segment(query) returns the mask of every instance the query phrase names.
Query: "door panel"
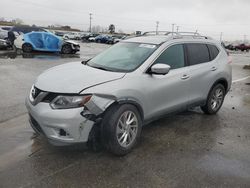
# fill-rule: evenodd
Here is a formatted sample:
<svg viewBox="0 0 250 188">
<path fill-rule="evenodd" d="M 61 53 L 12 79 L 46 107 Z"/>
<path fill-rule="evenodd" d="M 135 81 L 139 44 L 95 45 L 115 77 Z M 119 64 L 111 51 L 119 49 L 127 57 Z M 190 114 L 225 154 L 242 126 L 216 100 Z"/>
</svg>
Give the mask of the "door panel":
<svg viewBox="0 0 250 188">
<path fill-rule="evenodd" d="M 190 99 L 190 105 L 193 104 L 206 100 L 208 89 L 209 86 L 210 88 L 211 83 L 214 79 L 212 78 L 216 77 L 217 71 L 217 65 L 215 61 L 211 61 L 211 55 L 212 55 L 209 50 L 208 45 L 204 44 L 196 43 L 188 43 L 190 44 L 185 44 L 185 47 L 188 59 L 190 78 L 190 96 L 189 101 Z"/>
<path fill-rule="evenodd" d="M 155 61 L 154 64 L 168 64 L 171 68 L 168 74 L 164 75 L 147 74 L 143 76 L 145 76 L 145 80 L 149 87 L 146 90 L 146 94 L 148 105 L 149 116 L 158 116 L 166 114 L 166 113 L 178 110 L 182 108 L 186 108 L 188 102 L 189 78 L 189 69 L 186 65 L 184 50 L 184 46 L 181 44 L 174 44 L 166 49 Z"/>
<path fill-rule="evenodd" d="M 149 114 L 145 114 L 145 118 L 150 118 L 154 116 L 158 116 L 187 107 L 189 96 L 189 78 L 183 79 L 184 75 L 189 75 L 188 67 L 184 67 L 177 69 L 172 70 L 166 75 L 155 75 L 145 74 L 143 80 L 149 86 L 144 90 L 147 101 L 148 106 L 147 106 Z"/>
<path fill-rule="evenodd" d="M 209 89 L 207 88 L 211 85 L 211 81 L 213 81 L 217 74 L 216 68 L 216 64 L 213 62 L 207 62 L 209 63 L 197 64 L 199 65 L 190 66 L 190 104 L 195 103 L 197 102 L 206 100 L 207 95 L 206 97 L 207 92 Z"/>
</svg>

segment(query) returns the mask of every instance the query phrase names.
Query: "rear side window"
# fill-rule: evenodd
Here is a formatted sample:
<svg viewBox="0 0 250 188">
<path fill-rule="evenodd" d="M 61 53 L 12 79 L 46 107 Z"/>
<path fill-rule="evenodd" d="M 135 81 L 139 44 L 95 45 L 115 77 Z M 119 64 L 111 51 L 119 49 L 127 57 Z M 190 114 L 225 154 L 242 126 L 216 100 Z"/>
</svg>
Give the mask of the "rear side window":
<svg viewBox="0 0 250 188">
<path fill-rule="evenodd" d="M 194 65 L 203 63 L 208 62 L 210 61 L 210 57 L 208 48 L 206 44 L 199 44 L 193 43 L 195 44 L 185 44 L 187 49 L 189 65 Z"/>
<path fill-rule="evenodd" d="M 183 45 L 179 44 L 175 45 L 174 45 L 168 48 L 159 56 L 155 62 L 155 64 L 158 63 L 164 64 L 168 64 L 171 68 L 171 69 L 175 69 L 180 68 L 185 66 L 184 53 Z"/>
<path fill-rule="evenodd" d="M 219 52 L 218 48 L 214 45 L 212 45 L 208 44 L 207 46 L 208 46 L 210 53 L 211 61 L 215 59 L 219 53 Z"/>
</svg>

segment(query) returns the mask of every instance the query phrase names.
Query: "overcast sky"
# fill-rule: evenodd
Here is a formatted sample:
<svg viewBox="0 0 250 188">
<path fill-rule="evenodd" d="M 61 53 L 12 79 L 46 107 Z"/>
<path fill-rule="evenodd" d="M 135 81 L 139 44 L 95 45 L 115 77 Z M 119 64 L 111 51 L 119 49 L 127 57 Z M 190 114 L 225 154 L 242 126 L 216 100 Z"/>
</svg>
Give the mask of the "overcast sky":
<svg viewBox="0 0 250 188">
<path fill-rule="evenodd" d="M 180 31 L 197 31 L 203 34 L 209 35 L 215 38 L 219 39 L 221 31 L 223 34 L 223 38 L 227 40 L 243 39 L 245 34 L 250 40 L 250 0 L 144 0 L 127 0 L 123 1 L 119 0 L 47 0 L 0 0 L 1 4 L 0 9 L 0 17 L 4 17 L 8 19 L 17 18 L 23 19 L 25 23 L 45 26 L 53 24 L 69 25 L 83 30 L 87 30 L 89 26 L 89 12 L 93 13 L 92 25 L 98 25 L 106 27 L 111 23 L 115 25 L 117 30 L 121 29 L 126 32 L 132 32 L 138 30 L 146 31 L 149 30 L 155 30 L 156 25 L 156 21 L 159 21 L 159 30 L 171 30 L 171 24 L 174 23 L 180 27 Z"/>
</svg>

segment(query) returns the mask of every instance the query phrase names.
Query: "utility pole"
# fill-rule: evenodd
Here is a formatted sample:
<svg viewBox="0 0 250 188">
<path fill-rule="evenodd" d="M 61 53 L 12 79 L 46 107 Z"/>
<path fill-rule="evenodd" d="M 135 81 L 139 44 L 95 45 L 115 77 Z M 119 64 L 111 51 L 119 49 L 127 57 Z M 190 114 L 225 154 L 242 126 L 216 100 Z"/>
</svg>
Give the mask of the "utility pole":
<svg viewBox="0 0 250 188">
<path fill-rule="evenodd" d="M 172 37 L 174 32 L 174 26 L 177 24 L 172 24 Z"/>
<path fill-rule="evenodd" d="M 221 31 L 220 36 L 220 42 L 222 42 L 223 33 Z"/>
<path fill-rule="evenodd" d="M 179 31 L 180 26 L 176 26 L 177 34 Z"/>
<path fill-rule="evenodd" d="M 156 35 L 158 35 L 159 22 L 160 21 L 156 21 Z"/>
<path fill-rule="evenodd" d="M 92 29 L 92 25 L 91 27 L 92 21 L 92 13 L 89 13 L 89 17 L 90 15 L 89 19 L 90 19 L 89 31 L 91 34 Z"/>
</svg>

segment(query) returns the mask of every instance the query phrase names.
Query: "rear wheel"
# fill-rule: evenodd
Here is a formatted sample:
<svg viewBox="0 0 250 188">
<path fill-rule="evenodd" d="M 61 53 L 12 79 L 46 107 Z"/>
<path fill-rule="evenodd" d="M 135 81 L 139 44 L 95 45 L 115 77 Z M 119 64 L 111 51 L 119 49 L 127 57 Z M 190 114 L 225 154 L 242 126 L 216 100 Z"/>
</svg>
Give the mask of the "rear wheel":
<svg viewBox="0 0 250 188">
<path fill-rule="evenodd" d="M 72 49 L 70 45 L 68 44 L 65 45 L 64 44 L 61 50 L 62 53 L 64 54 L 68 54 L 72 53 Z"/>
<path fill-rule="evenodd" d="M 106 113 L 104 118 L 103 121 L 103 140 L 105 144 L 106 148 L 114 154 L 119 155 L 124 155 L 130 152 L 132 149 L 136 144 L 139 138 L 141 133 L 142 123 L 141 117 L 136 107 L 132 105 L 128 104 L 123 105 L 119 106 L 114 106 Z"/>
<path fill-rule="evenodd" d="M 32 52 L 33 49 L 31 44 L 25 43 L 22 45 L 22 48 L 23 52 L 28 53 Z"/>
<path fill-rule="evenodd" d="M 212 88 L 209 94 L 205 105 L 201 107 L 202 111 L 207 114 L 216 114 L 220 109 L 223 103 L 225 95 L 225 88 L 222 84 L 218 84 Z"/>
</svg>

